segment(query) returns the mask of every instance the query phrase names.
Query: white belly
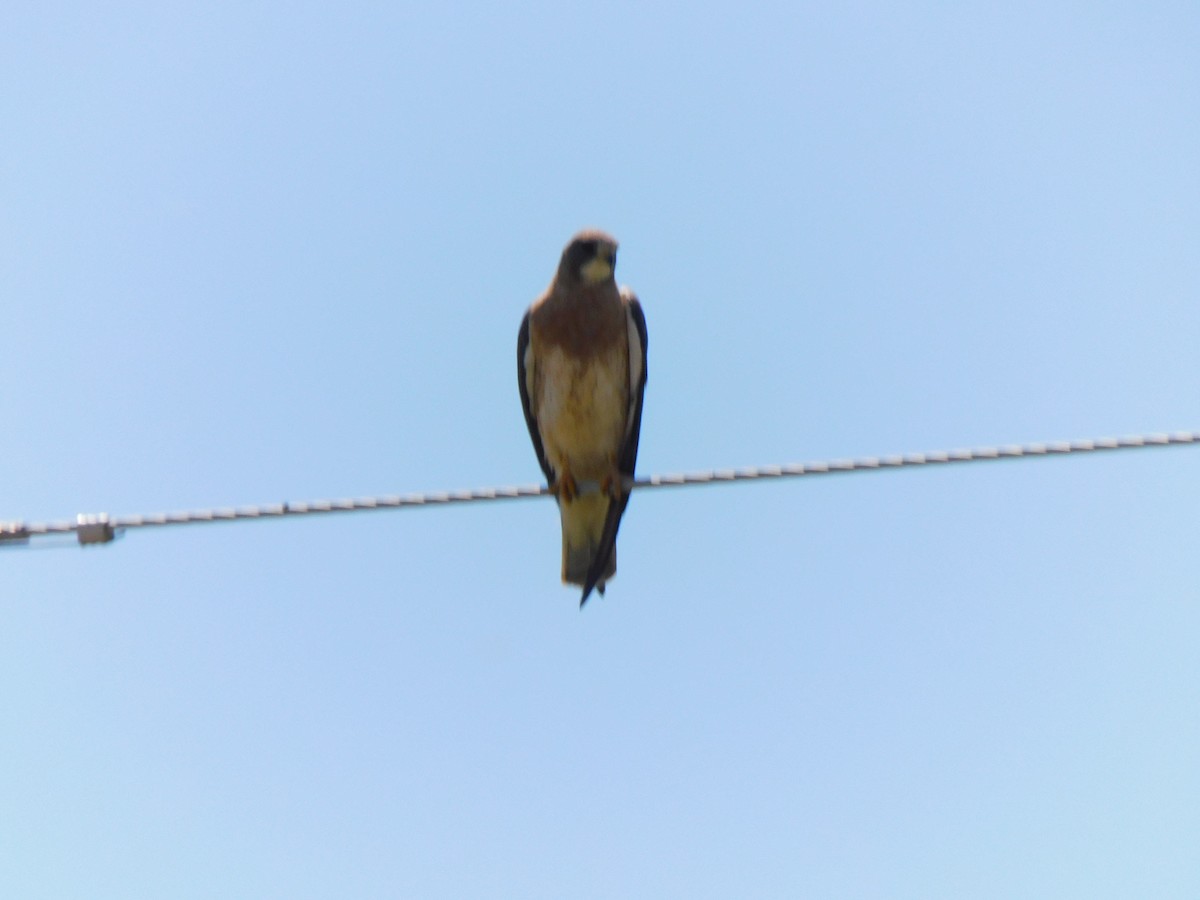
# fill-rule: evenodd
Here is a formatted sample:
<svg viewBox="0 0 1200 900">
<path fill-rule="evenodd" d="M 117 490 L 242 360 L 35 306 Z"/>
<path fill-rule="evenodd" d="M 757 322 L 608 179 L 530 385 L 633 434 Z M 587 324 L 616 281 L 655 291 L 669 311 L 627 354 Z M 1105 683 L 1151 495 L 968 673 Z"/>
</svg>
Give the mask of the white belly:
<svg viewBox="0 0 1200 900">
<path fill-rule="evenodd" d="M 625 433 L 629 392 L 628 381 L 628 365 L 624 353 L 617 350 L 582 362 L 567 356 L 559 348 L 551 348 L 545 355 L 540 373 L 541 393 L 538 409 L 538 423 L 546 455 L 556 470 L 561 471 L 564 466 L 578 479 L 600 479 L 611 471 Z"/>
</svg>

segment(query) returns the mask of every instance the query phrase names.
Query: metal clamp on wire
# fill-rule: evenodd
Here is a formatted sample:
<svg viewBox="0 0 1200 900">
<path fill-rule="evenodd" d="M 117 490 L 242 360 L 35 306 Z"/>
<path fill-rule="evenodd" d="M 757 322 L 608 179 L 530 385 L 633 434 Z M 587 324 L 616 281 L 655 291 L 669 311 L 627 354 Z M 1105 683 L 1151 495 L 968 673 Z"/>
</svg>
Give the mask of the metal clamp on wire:
<svg viewBox="0 0 1200 900">
<path fill-rule="evenodd" d="M 76 521 L 76 533 L 78 541 L 81 546 L 107 543 L 114 540 L 115 532 L 105 512 L 98 514 L 78 514 Z"/>
</svg>

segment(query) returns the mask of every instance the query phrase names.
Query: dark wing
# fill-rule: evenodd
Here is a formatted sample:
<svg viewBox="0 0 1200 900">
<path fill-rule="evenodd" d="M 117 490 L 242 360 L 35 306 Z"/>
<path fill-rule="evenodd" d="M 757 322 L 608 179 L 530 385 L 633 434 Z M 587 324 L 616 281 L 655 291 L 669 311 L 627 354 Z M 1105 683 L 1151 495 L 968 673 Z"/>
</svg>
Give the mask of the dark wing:
<svg viewBox="0 0 1200 900">
<path fill-rule="evenodd" d="M 618 458 L 618 465 L 624 475 L 634 477 L 638 449 L 644 392 L 647 379 L 647 328 L 643 312 L 637 297 L 630 292 L 626 292 L 628 317 L 633 327 L 629 341 L 631 386 L 630 405 L 624 442 Z M 637 347 L 634 340 L 635 334 Z"/>
<path fill-rule="evenodd" d="M 552 467 L 546 457 L 536 418 L 531 407 L 530 393 L 533 386 L 533 360 L 529 350 L 529 342 L 530 316 L 528 311 L 524 316 L 519 330 L 517 352 L 518 382 L 521 401 L 526 424 L 540 465 L 546 477 L 548 483 L 553 483 L 555 477 Z"/>
<path fill-rule="evenodd" d="M 647 328 L 643 312 L 637 297 L 626 289 L 621 290 L 627 308 L 630 386 L 630 397 L 624 441 L 618 453 L 618 467 L 622 475 L 632 479 L 635 475 L 644 393 L 647 377 Z M 631 491 L 622 487 L 618 499 L 610 503 L 597 551 L 586 578 L 580 605 L 585 603 L 591 591 L 608 569 L 609 559 L 613 552 L 621 519 L 628 504 Z"/>
</svg>

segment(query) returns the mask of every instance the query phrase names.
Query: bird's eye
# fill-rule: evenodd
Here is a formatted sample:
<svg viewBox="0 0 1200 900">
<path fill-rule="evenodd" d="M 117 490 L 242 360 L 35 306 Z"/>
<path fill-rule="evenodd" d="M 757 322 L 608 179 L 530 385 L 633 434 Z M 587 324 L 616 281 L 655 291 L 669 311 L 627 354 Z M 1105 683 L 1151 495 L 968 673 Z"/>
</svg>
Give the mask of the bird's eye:
<svg viewBox="0 0 1200 900">
<path fill-rule="evenodd" d="M 581 241 L 579 245 L 581 257 L 585 261 L 593 258 L 597 255 L 598 243 L 596 240 Z"/>
</svg>

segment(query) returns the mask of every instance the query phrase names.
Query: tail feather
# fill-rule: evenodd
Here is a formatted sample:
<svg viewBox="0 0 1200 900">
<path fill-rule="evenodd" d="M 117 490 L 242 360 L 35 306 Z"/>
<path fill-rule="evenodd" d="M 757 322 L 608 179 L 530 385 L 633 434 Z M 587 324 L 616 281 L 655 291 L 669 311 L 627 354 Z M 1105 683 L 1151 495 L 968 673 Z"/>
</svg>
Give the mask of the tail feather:
<svg viewBox="0 0 1200 900">
<path fill-rule="evenodd" d="M 615 573 L 616 565 L 616 539 L 619 526 L 629 499 L 629 494 L 625 493 L 618 499 L 610 500 L 595 554 L 584 584 L 580 605 L 581 609 L 594 586 L 602 596 L 604 593 L 605 581 Z"/>
<path fill-rule="evenodd" d="M 562 578 L 564 582 L 584 586 L 588 592 L 594 586 L 602 591 L 605 581 L 613 576 L 616 570 L 616 551 L 606 539 L 606 526 L 610 513 L 610 499 L 602 494 L 590 494 L 578 497 L 560 507 L 562 530 Z M 607 564 L 597 565 L 597 556 L 604 548 L 606 542 L 613 551 L 608 554 Z"/>
</svg>

